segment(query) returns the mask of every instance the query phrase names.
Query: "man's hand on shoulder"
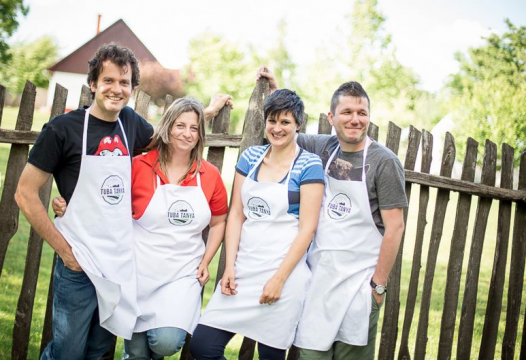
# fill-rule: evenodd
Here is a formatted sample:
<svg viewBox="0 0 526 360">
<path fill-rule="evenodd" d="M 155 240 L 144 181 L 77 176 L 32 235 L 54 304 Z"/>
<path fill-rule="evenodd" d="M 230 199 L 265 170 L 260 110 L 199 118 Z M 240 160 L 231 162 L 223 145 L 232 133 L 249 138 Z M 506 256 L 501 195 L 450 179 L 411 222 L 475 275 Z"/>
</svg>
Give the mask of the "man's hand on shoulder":
<svg viewBox="0 0 526 360">
<path fill-rule="evenodd" d="M 271 94 L 280 88 L 279 87 L 277 80 L 272 72 L 264 65 L 262 65 L 258 70 L 256 76 L 256 82 L 260 80 L 259 79 L 263 77 L 268 79 L 269 81 L 270 94 Z"/>
</svg>

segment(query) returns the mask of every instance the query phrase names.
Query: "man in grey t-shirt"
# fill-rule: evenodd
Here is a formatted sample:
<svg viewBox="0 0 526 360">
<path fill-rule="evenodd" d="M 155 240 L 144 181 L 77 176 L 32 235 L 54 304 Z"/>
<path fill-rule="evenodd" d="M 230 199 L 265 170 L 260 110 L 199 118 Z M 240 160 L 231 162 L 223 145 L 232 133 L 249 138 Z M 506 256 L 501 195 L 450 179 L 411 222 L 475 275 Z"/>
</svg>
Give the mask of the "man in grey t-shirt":
<svg viewBox="0 0 526 360">
<path fill-rule="evenodd" d="M 388 149 L 367 137 L 367 133 L 370 122 L 370 98 L 358 82 L 346 82 L 334 92 L 328 117 L 336 132 L 336 136 L 320 135 L 298 135 L 298 145 L 321 156 L 326 170 L 326 186 L 317 233 L 310 250 L 308 259 L 313 275 L 294 344 L 300 348 L 300 360 L 323 359 L 374 359 L 374 354 L 379 308 L 387 288 L 387 281 L 395 260 L 404 229 L 403 208 L 408 206 L 405 191 L 405 182 L 403 168 L 396 155 Z M 272 73 L 261 68 L 257 76 L 269 78 L 271 92 L 279 88 Z"/>
</svg>

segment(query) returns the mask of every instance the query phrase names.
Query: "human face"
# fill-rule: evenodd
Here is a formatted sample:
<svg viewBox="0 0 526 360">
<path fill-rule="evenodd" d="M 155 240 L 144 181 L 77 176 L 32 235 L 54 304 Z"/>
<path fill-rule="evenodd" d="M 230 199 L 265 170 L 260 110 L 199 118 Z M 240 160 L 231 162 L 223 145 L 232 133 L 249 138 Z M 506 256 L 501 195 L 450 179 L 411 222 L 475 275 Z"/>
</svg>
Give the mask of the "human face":
<svg viewBox="0 0 526 360">
<path fill-rule="evenodd" d="M 330 111 L 328 115 L 330 124 L 334 127 L 341 147 L 343 151 L 358 151 L 364 149 L 365 141 L 370 121 L 368 100 L 365 97 L 339 96 L 339 102 L 333 115 Z"/>
<path fill-rule="evenodd" d="M 130 63 L 125 69 L 120 67 L 109 60 L 103 62 L 102 70 L 98 77 L 97 81 L 90 84 L 91 91 L 94 93 L 94 101 L 91 108 L 91 114 L 102 120 L 109 121 L 116 121 L 119 113 L 127 104 L 133 91 L 131 80 L 132 76 Z"/>
<path fill-rule="evenodd" d="M 295 138 L 295 134 L 299 128 L 299 126 L 291 112 L 282 112 L 275 116 L 276 115 L 270 116 L 266 119 L 266 129 L 265 129 L 267 138 L 270 144 L 275 147 L 281 147 L 285 148 L 292 143 L 294 143 Z"/>
<path fill-rule="evenodd" d="M 175 120 L 171 130 L 171 146 L 174 153 L 190 153 L 194 148 L 196 146 L 199 139 L 199 128 L 198 115 L 192 111 L 181 113 L 181 115 Z"/>
</svg>

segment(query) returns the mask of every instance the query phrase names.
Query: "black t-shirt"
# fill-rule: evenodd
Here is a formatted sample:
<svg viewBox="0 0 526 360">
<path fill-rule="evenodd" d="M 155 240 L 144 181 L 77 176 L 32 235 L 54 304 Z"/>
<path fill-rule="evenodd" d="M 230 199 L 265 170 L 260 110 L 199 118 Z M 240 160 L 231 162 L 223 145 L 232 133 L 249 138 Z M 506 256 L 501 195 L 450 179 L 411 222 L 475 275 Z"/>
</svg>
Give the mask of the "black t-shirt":
<svg viewBox="0 0 526 360">
<path fill-rule="evenodd" d="M 56 117 L 44 125 L 41 132 L 29 154 L 28 162 L 43 171 L 53 174 L 60 194 L 69 203 L 79 176 L 82 152 L 82 140 L 85 112 L 86 108 L 81 108 Z M 114 156 L 129 155 L 126 146 L 121 129 L 117 121 L 113 122 L 104 121 L 90 115 L 88 123 L 87 144 L 87 155 L 108 156 Z M 146 147 L 150 143 L 153 132 L 153 126 L 129 107 L 125 107 L 120 113 L 119 116 L 126 134 L 130 151 L 133 156 L 133 150 Z"/>
</svg>

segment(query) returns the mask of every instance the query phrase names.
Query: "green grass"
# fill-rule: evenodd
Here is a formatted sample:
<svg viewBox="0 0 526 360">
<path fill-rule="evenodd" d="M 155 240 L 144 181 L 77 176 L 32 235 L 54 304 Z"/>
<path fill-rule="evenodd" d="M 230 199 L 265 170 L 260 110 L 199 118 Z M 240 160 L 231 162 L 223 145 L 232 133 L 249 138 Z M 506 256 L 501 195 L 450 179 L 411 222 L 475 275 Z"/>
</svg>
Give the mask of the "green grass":
<svg viewBox="0 0 526 360">
<path fill-rule="evenodd" d="M 19 230 L 11 240 L 0 280 L 0 359 L 11 358 L 12 333 L 16 308 L 22 283 L 29 231 L 29 227 L 24 217 L 20 215 Z M 448 208 L 434 279 L 429 320 L 427 351 L 427 358 L 432 359 L 437 357 L 438 346 L 450 245 L 454 224 L 458 195 L 452 192 Z M 498 203 L 494 202 L 490 213 L 483 253 L 478 292 L 472 348 L 472 356 L 478 354 L 482 333 L 488 291 L 493 263 L 497 225 Z M 38 359 L 39 350 L 52 263 L 53 251 L 48 245 L 44 244 L 35 300 L 28 356 L 29 359 Z M 419 187 L 414 185 L 412 194 L 406 233 L 403 260 L 403 270 L 401 282 L 401 303 L 398 342 L 400 341 L 412 260 L 418 207 Z M 427 216 L 428 223 L 424 243 L 422 266 L 420 271 L 419 292 L 410 335 L 409 348 L 412 355 L 414 350 L 423 282 L 428 248 L 427 245 L 430 235 L 436 190 L 431 190 Z M 457 329 L 451 358 L 456 358 L 456 346 L 466 271 L 469 257 L 470 244 L 478 199 L 473 197 L 463 267 L 457 316 Z M 223 168 L 223 179 L 229 192 L 231 188 L 237 154 L 237 149 L 228 149 Z M 502 310 L 495 358 L 500 358 L 502 339 L 504 332 L 506 317 L 507 293 L 508 279 L 506 278 Z M 205 289 L 204 302 L 205 307 L 213 291 L 213 286 L 217 269 L 217 254 L 209 268 L 212 277 Z M 524 306 L 526 302 L 526 294 L 523 294 L 515 356 L 519 358 L 524 319 Z M 0 169 L 3 184 L 10 145 L 0 143 Z M 2 128 L 14 128 L 17 109 L 5 108 Z M 226 355 L 227 359 L 236 359 L 242 338 L 238 335 L 228 346 Z M 50 115 L 36 112 L 33 130 L 39 130 Z M 118 341 L 115 359 L 120 359 L 122 355 L 122 340 Z M 509 269 L 511 242 L 510 238 L 507 267 Z M 179 359 L 178 354 L 168 359 Z M 381 337 L 378 333 L 377 345 Z"/>
</svg>

